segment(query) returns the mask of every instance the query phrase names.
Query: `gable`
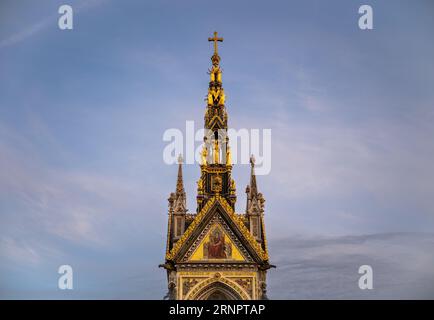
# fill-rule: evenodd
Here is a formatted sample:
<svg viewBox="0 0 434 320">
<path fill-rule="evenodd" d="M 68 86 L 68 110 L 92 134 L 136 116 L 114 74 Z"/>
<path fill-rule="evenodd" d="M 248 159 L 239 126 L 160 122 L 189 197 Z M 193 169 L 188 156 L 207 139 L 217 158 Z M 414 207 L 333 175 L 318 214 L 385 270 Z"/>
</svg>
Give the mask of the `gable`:
<svg viewBox="0 0 434 320">
<path fill-rule="evenodd" d="M 235 214 L 230 206 L 225 199 L 218 195 L 209 199 L 182 236 L 166 256 L 166 260 L 182 262 L 193 261 L 205 261 L 207 253 L 209 261 L 209 244 L 212 228 L 216 226 L 221 227 L 224 232 L 225 240 L 229 241 L 231 249 L 236 249 L 232 253 L 230 261 L 239 261 L 256 262 L 261 263 L 268 260 L 267 252 L 263 250 L 260 244 L 255 240 L 239 217 Z M 206 242 L 208 245 L 204 254 L 204 251 Z M 210 251 L 217 250 L 222 250 L 214 248 Z M 217 253 L 211 253 L 212 256 Z"/>
</svg>

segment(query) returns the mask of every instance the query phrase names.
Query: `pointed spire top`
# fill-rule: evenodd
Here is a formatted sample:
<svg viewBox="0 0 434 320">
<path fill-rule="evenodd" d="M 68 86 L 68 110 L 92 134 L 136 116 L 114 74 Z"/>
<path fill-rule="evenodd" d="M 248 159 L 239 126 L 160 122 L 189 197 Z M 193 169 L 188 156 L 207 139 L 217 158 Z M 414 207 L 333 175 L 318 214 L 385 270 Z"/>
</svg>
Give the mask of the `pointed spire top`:
<svg viewBox="0 0 434 320">
<path fill-rule="evenodd" d="M 250 162 L 252 167 L 254 167 L 256 159 L 255 161 L 255 158 L 253 154 L 252 154 L 250 158 Z"/>
<path fill-rule="evenodd" d="M 179 154 L 178 158 L 177 161 L 178 159 L 178 164 L 182 164 L 183 163 L 183 159 L 182 154 Z"/>
<path fill-rule="evenodd" d="M 265 200 L 262 195 L 258 190 L 255 172 L 254 167 L 255 169 L 255 158 L 253 155 L 250 157 L 251 169 L 250 184 L 247 186 L 246 191 L 247 195 L 246 214 L 251 215 L 259 214 L 263 214 L 263 209 Z"/>
<path fill-rule="evenodd" d="M 256 195 L 257 193 L 257 187 L 255 171 L 254 172 L 255 160 L 256 162 L 254 155 L 252 154 L 250 158 L 251 167 L 251 171 L 250 188 L 250 194 L 252 195 Z"/>
<path fill-rule="evenodd" d="M 182 167 L 183 159 L 181 153 L 178 158 L 178 165 L 179 163 L 178 172 L 176 188 L 176 193 L 177 195 L 185 193 L 183 183 Z"/>
</svg>

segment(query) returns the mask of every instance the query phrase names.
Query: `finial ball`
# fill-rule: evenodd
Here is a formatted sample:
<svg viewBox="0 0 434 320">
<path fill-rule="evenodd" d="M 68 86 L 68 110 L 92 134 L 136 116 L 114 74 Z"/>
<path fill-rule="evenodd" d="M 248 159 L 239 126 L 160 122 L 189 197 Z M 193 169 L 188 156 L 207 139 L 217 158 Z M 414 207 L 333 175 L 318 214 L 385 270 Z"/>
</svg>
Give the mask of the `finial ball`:
<svg viewBox="0 0 434 320">
<path fill-rule="evenodd" d="M 252 154 L 250 158 L 250 162 L 252 166 L 254 165 L 256 160 L 255 159 L 254 155 Z"/>
</svg>

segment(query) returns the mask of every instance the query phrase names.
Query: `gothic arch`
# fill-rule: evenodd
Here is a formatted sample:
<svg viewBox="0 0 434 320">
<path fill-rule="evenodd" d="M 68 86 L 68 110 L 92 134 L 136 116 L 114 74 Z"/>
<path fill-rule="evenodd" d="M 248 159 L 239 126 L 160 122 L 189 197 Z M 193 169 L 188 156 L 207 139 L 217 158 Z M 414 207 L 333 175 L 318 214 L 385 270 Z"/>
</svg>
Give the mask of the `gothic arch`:
<svg viewBox="0 0 434 320">
<path fill-rule="evenodd" d="M 210 278 L 202 282 L 195 286 L 192 290 L 185 298 L 187 300 L 215 300 L 219 299 L 228 300 L 249 300 L 252 298 L 237 284 L 227 279 L 218 277 L 219 278 Z"/>
</svg>

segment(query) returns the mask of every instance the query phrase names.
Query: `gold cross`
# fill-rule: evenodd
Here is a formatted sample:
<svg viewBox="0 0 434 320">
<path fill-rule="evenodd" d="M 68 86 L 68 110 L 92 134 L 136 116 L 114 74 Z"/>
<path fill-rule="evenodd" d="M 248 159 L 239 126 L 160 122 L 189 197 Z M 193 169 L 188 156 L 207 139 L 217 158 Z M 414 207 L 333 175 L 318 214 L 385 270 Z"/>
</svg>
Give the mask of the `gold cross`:
<svg viewBox="0 0 434 320">
<path fill-rule="evenodd" d="M 214 54 L 217 55 L 218 53 L 217 42 L 223 42 L 223 38 L 218 38 L 217 33 L 218 32 L 214 32 L 214 37 L 212 38 L 208 38 L 208 41 L 213 41 L 214 43 Z"/>
</svg>

